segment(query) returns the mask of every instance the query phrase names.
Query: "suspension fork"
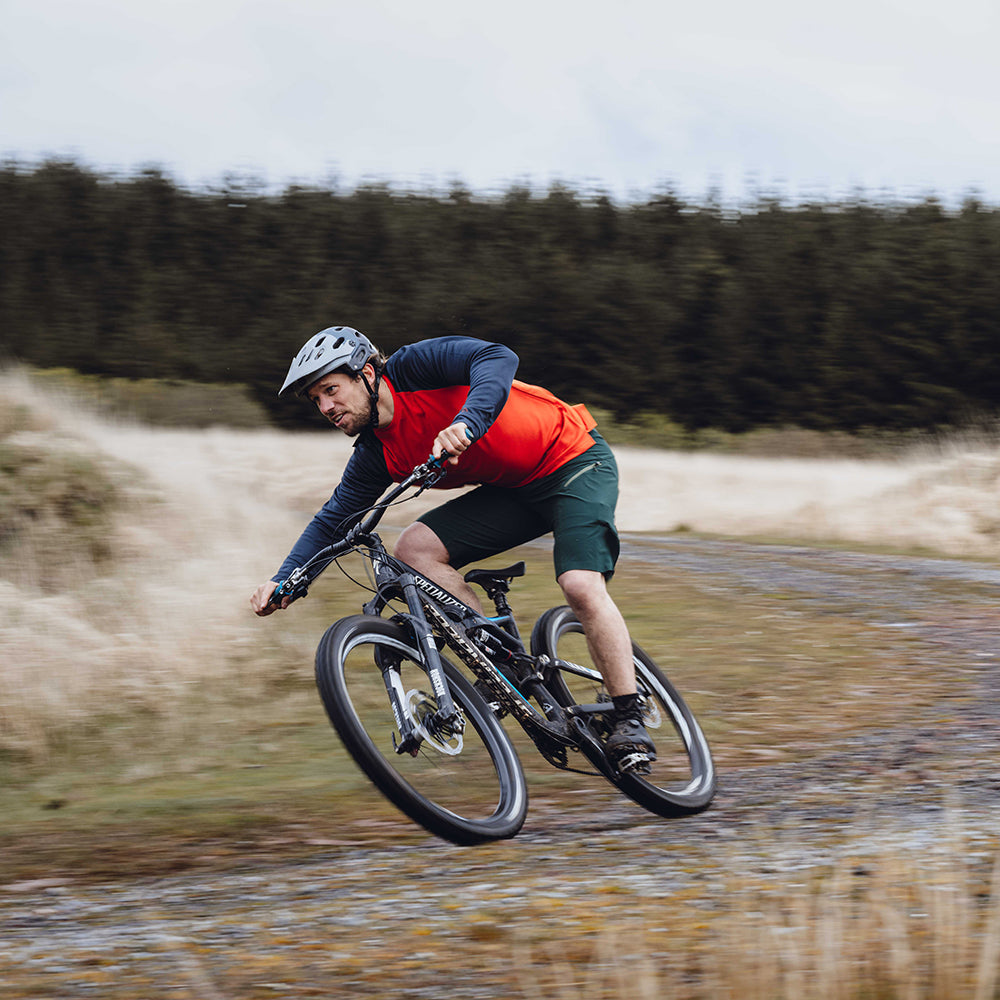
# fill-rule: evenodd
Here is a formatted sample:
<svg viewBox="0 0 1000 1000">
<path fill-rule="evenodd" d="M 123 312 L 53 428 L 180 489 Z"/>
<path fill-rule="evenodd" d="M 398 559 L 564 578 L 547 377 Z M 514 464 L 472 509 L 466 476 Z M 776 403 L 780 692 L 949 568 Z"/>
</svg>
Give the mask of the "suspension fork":
<svg viewBox="0 0 1000 1000">
<path fill-rule="evenodd" d="M 419 590 L 412 573 L 403 573 L 397 578 L 409 611 L 409 621 L 419 651 L 422 657 L 438 707 L 433 717 L 433 724 L 460 732 L 465 723 L 455 705 L 445 678 L 439 653 L 430 624 L 425 616 Z"/>
</svg>

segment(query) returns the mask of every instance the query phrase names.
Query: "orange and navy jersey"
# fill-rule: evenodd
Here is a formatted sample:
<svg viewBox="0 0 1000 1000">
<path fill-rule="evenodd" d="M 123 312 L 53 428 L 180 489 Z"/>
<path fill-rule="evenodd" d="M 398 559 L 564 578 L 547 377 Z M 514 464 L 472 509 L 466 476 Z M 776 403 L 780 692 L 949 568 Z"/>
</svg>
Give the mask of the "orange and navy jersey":
<svg viewBox="0 0 1000 1000">
<path fill-rule="evenodd" d="M 455 466 L 449 466 L 438 488 L 446 489 L 482 483 L 506 487 L 522 486 L 551 473 L 592 446 L 595 421 L 583 405 L 570 406 L 545 389 L 515 380 L 518 357 L 505 346 L 465 337 L 443 337 L 403 347 L 389 358 L 382 377 L 394 396 L 393 421 L 385 427 L 361 433 L 335 492 L 307 527 L 273 580 L 281 580 L 327 545 L 340 538 L 357 514 L 371 506 L 393 481 L 400 481 L 429 456 L 434 439 L 443 428 L 462 420 L 472 433 L 472 443 Z"/>
</svg>

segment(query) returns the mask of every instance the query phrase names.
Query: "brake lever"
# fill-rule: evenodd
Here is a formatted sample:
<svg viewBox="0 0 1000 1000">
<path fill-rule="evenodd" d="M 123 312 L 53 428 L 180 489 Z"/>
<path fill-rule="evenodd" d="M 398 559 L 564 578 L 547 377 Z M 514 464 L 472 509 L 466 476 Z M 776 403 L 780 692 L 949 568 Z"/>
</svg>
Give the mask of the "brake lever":
<svg viewBox="0 0 1000 1000">
<path fill-rule="evenodd" d="M 309 582 L 304 571 L 300 568 L 296 568 L 285 580 L 280 582 L 270 596 L 267 607 L 280 608 L 285 597 L 290 597 L 289 604 L 308 595 Z"/>
<path fill-rule="evenodd" d="M 416 496 L 425 490 L 434 486 L 446 475 L 447 471 L 445 464 L 451 454 L 444 451 L 440 457 L 431 456 L 421 465 L 415 469 L 409 478 L 413 485 L 420 484 Z"/>
</svg>

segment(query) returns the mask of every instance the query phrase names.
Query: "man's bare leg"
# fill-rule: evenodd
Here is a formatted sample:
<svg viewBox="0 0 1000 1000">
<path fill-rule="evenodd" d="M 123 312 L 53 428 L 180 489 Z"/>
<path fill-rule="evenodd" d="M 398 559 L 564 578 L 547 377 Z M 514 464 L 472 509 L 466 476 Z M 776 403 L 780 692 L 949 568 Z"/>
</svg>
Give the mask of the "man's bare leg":
<svg viewBox="0 0 1000 1000">
<path fill-rule="evenodd" d="M 613 727 L 606 744 L 609 755 L 619 768 L 642 774 L 649 773 L 651 761 L 656 759 L 655 746 L 645 729 L 641 704 L 637 697 L 637 688 L 630 636 L 622 615 L 608 593 L 603 575 L 594 571 L 574 570 L 561 574 L 558 581 L 571 608 L 582 625 L 592 660 L 603 676 L 606 688 L 614 703 Z"/>
<path fill-rule="evenodd" d="M 483 608 L 478 596 L 464 579 L 463 574 L 450 565 L 448 551 L 435 532 L 421 522 L 413 522 L 400 536 L 394 548 L 394 555 L 440 586 L 472 608 L 482 614 Z"/>
<path fill-rule="evenodd" d="M 586 570 L 570 570 L 560 575 L 558 582 L 571 608 L 582 625 L 591 657 L 604 678 L 606 687 L 611 696 L 631 694 L 637 691 L 630 636 L 624 618 L 608 593 L 605 580 L 600 572 Z"/>
</svg>

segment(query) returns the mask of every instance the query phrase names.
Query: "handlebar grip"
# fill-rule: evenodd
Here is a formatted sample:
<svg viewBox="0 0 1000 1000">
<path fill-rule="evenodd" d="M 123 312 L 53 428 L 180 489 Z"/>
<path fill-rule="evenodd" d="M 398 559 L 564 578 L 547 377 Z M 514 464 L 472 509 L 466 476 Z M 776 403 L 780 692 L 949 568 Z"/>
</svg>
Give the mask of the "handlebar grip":
<svg viewBox="0 0 1000 1000">
<path fill-rule="evenodd" d="M 295 583 L 289 578 L 281 581 L 272 593 L 268 601 L 267 608 L 271 607 L 280 608 L 285 597 L 290 596 L 289 604 L 308 595 L 308 584 L 301 581 Z"/>
</svg>

